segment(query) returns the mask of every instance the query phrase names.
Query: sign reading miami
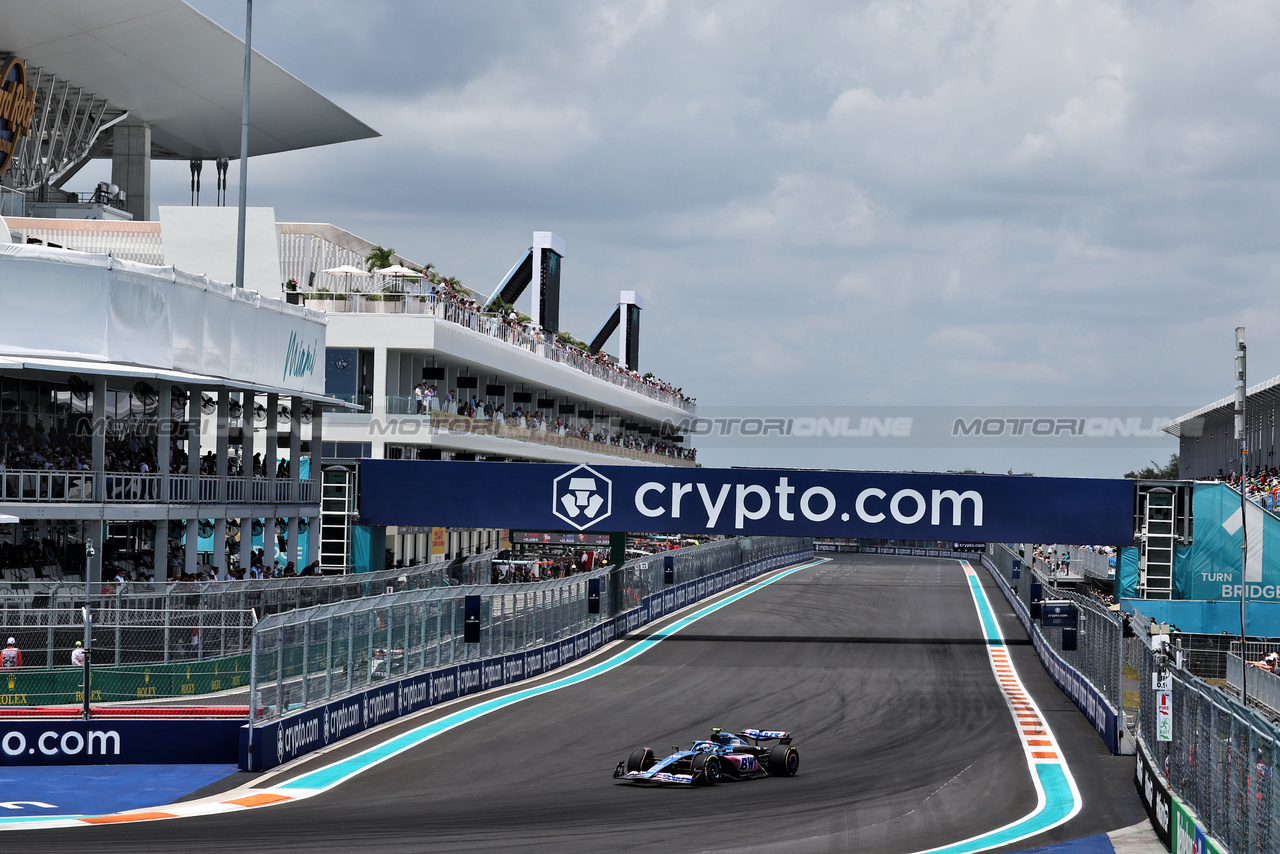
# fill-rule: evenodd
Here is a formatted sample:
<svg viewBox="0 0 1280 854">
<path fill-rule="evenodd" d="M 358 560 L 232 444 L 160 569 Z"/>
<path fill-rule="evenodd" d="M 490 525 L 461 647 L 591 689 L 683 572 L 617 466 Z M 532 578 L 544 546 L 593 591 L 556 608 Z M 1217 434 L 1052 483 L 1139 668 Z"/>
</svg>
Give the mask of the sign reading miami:
<svg viewBox="0 0 1280 854">
<path fill-rule="evenodd" d="M 314 341 L 308 345 L 302 343 L 299 339 L 297 332 L 292 332 L 288 344 L 284 364 L 283 379 L 287 381 L 290 377 L 302 378 L 313 375 L 317 357 L 318 344 Z"/>
</svg>

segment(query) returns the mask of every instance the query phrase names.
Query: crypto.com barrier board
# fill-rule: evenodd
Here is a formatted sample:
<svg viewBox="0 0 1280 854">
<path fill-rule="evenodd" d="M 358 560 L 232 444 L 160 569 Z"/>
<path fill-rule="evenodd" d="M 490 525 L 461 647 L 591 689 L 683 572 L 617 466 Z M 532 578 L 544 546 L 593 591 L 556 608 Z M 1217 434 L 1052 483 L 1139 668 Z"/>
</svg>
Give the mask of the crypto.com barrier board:
<svg viewBox="0 0 1280 854">
<path fill-rule="evenodd" d="M 360 524 L 515 528 L 523 530 L 624 531 L 660 533 L 850 537 L 991 542 L 1066 542 L 1099 545 L 1133 542 L 1134 483 L 1130 480 L 1065 478 L 969 474 L 891 473 L 790 469 L 731 469 L 400 460 L 363 460 L 360 465 Z"/>
</svg>

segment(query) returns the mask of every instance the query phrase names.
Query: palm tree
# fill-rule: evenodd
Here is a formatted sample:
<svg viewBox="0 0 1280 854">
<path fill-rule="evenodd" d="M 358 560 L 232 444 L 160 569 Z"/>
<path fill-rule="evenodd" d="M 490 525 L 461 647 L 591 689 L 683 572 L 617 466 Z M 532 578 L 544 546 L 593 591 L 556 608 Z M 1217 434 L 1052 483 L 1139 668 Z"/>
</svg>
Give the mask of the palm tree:
<svg viewBox="0 0 1280 854">
<path fill-rule="evenodd" d="M 392 266 L 395 252 L 394 248 L 385 248 L 381 246 L 375 246 L 366 257 L 366 269 L 370 272 L 375 272 L 376 270 Z"/>
</svg>

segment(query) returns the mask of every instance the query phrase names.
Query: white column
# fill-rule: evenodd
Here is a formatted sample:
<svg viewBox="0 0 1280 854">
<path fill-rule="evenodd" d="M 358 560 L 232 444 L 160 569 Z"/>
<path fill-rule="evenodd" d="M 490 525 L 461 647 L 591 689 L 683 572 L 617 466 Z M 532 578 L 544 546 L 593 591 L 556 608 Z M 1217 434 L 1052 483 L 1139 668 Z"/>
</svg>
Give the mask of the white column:
<svg viewBox="0 0 1280 854">
<path fill-rule="evenodd" d="M 126 208 L 136 222 L 150 220 L 151 127 L 146 124 L 138 125 L 117 125 L 113 131 L 113 148 L 111 181 L 126 192 Z"/>
<path fill-rule="evenodd" d="M 213 555 L 212 562 L 214 569 L 215 577 L 220 580 L 225 580 L 227 576 L 226 571 L 227 567 L 226 550 L 226 518 L 220 515 L 214 519 Z"/>
<path fill-rule="evenodd" d="M 169 471 L 172 459 L 171 448 L 176 425 L 172 410 L 172 383 L 168 381 L 159 381 L 159 387 L 157 417 L 157 443 L 156 456 L 160 485 L 159 495 L 155 498 L 162 503 L 167 504 L 170 498 L 169 483 Z M 167 526 L 163 539 L 167 552 Z M 161 567 L 157 565 L 157 578 L 160 574 Z M 157 537 L 157 550 L 161 540 Z"/>
<path fill-rule="evenodd" d="M 188 390 L 188 420 L 187 437 L 188 475 L 190 482 L 190 503 L 198 504 L 200 498 L 199 491 L 200 460 L 201 448 L 201 410 L 202 392 L 199 387 L 191 386 Z"/>
<path fill-rule="evenodd" d="M 310 442 L 310 477 L 313 502 L 317 505 L 322 505 L 323 497 L 323 485 L 322 424 L 322 407 L 317 403 L 312 405 L 313 411 L 312 431 Z M 311 565 L 319 559 L 320 551 L 320 516 L 318 512 L 315 516 L 309 518 L 308 535 L 308 547 L 304 565 Z"/>
<path fill-rule="evenodd" d="M 154 543 L 153 557 L 155 578 L 157 582 L 163 582 L 168 580 L 168 548 L 169 544 L 168 533 L 169 520 L 167 518 L 155 520 L 156 529 Z M 167 436 L 162 436 L 163 441 L 167 443 Z"/>
<path fill-rule="evenodd" d="M 301 506 L 301 495 L 298 487 L 301 471 L 301 410 L 304 402 L 300 397 L 290 397 L 290 451 L 288 468 L 290 481 L 290 499 L 295 509 L 290 511 L 287 533 L 287 561 L 295 563 L 295 569 L 299 569 L 298 513 L 296 508 Z"/>
<path fill-rule="evenodd" d="M 198 518 L 188 518 L 186 522 L 186 539 L 184 557 L 184 571 L 189 574 L 194 575 L 197 570 L 198 560 Z"/>
<path fill-rule="evenodd" d="M 255 398 L 253 392 L 246 391 L 241 394 L 242 409 L 241 422 L 242 441 L 241 446 L 241 454 L 246 476 L 253 480 L 252 461 L 254 452 L 254 412 Z M 252 486 L 250 486 L 250 494 L 245 497 L 247 501 L 252 499 Z"/>
<path fill-rule="evenodd" d="M 218 390 L 215 428 L 216 432 L 215 444 L 216 460 L 216 471 L 219 481 L 218 501 L 226 502 L 228 496 L 226 484 L 229 468 L 229 415 L 230 393 L 227 389 Z"/>
<path fill-rule="evenodd" d="M 93 379 L 91 454 L 91 463 L 93 471 L 94 501 L 101 502 L 106 499 L 105 480 L 105 449 L 106 433 L 105 429 L 106 413 L 106 379 L 103 375 Z M 93 561 L 100 567 L 102 542 L 98 541 L 97 545 L 99 554 Z"/>
<path fill-rule="evenodd" d="M 371 419 L 375 421 L 385 421 L 387 410 L 386 402 L 387 388 L 388 354 L 386 346 L 375 346 L 373 353 L 373 384 L 371 406 Z M 385 439 L 380 431 L 374 435 L 371 430 L 371 457 L 377 459 L 385 458 Z"/>
<path fill-rule="evenodd" d="M 246 573 L 245 577 L 249 578 L 248 572 L 252 562 L 252 533 L 253 517 L 240 518 L 240 543 L 239 554 L 240 566 Z"/>
<path fill-rule="evenodd" d="M 267 414 L 265 438 L 266 446 L 263 450 L 263 465 L 268 484 L 268 504 L 265 512 L 263 541 L 264 563 L 268 568 L 274 565 L 276 544 L 275 522 L 278 440 L 278 413 L 279 399 L 277 394 L 269 393 L 266 402 Z"/>
</svg>

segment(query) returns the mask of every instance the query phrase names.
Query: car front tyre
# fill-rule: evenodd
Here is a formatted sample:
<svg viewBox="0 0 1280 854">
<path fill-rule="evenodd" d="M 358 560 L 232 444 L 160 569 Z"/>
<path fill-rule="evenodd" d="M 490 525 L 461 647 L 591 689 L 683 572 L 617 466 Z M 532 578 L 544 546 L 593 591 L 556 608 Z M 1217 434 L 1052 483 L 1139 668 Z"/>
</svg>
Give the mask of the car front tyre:
<svg viewBox="0 0 1280 854">
<path fill-rule="evenodd" d="M 692 772 L 693 784 L 701 786 L 714 786 L 721 780 L 722 770 L 719 757 L 712 754 L 699 754 L 693 759 Z"/>
</svg>

